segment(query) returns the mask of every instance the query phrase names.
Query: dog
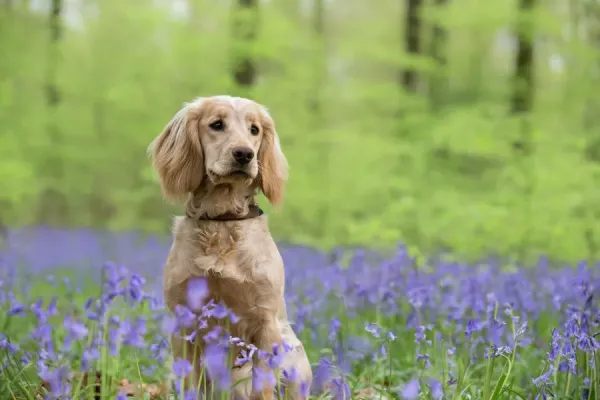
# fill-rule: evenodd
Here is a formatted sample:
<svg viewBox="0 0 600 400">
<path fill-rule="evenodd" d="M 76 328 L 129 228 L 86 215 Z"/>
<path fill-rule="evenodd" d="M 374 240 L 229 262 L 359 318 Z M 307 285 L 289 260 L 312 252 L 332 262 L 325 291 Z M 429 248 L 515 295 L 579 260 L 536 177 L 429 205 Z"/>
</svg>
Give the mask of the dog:
<svg viewBox="0 0 600 400">
<path fill-rule="evenodd" d="M 281 147 L 274 121 L 264 106 L 250 99 L 224 95 L 198 98 L 184 105 L 149 146 L 153 169 L 157 172 L 163 196 L 171 203 L 185 203 L 185 216 L 175 216 L 172 229 L 173 241 L 164 268 L 164 296 L 167 307 L 173 313 L 177 305 L 186 305 L 187 282 L 196 277 L 205 278 L 211 299 L 223 302 L 239 319 L 229 327 L 230 334 L 271 354 L 274 345 L 285 343 L 291 350 L 285 353 L 281 369 L 294 369 L 295 380 L 279 376 L 292 399 L 305 398 L 312 381 L 311 367 L 303 345 L 288 322 L 284 293 L 285 278 L 283 261 L 268 228 L 267 217 L 255 202 L 260 190 L 273 206 L 281 204 L 288 175 L 288 163 Z M 270 368 L 256 356 L 240 368 L 231 367 L 232 382 L 246 381 L 233 387 L 232 396 L 237 399 L 273 398 L 274 387 L 269 385 L 261 390 L 252 386 L 252 368 Z M 192 355 L 202 356 L 206 344 L 199 334 L 192 344 L 175 334 L 170 337 L 174 358 L 187 358 L 195 368 L 186 381 L 186 387 L 196 388 L 201 369 L 199 359 L 193 360 Z"/>
</svg>

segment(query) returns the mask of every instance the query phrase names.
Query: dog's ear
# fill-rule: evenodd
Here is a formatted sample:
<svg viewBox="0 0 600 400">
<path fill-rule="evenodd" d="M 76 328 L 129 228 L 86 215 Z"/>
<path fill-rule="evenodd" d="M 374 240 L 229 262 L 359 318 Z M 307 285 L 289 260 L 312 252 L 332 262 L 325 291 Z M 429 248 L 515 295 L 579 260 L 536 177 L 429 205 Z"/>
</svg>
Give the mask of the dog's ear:
<svg viewBox="0 0 600 400">
<path fill-rule="evenodd" d="M 261 145 L 258 156 L 259 166 L 259 174 L 261 190 L 273 206 L 274 205 L 280 204 L 283 199 L 284 186 L 288 177 L 288 162 L 281 148 L 280 140 L 276 131 L 275 123 L 267 111 L 263 106 L 261 116 L 262 120 L 263 134 Z"/>
<path fill-rule="evenodd" d="M 205 173 L 202 147 L 200 139 L 198 110 L 201 105 L 198 101 L 193 104 L 186 104 L 173 118 L 166 126 L 160 135 L 153 140 L 148 149 L 152 159 L 152 165 L 158 174 L 163 195 L 170 202 L 182 201 L 188 193 L 193 191 L 200 185 Z"/>
</svg>

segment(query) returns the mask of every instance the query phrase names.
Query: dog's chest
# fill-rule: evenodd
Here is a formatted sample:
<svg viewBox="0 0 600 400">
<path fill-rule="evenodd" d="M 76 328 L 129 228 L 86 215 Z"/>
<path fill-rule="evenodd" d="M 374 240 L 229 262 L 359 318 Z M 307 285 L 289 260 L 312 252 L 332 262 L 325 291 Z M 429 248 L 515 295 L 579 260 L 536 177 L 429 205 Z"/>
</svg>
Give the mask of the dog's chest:
<svg viewBox="0 0 600 400">
<path fill-rule="evenodd" d="M 192 275 L 208 277 L 211 296 L 218 300 L 222 300 L 242 318 L 250 316 L 258 318 L 267 310 L 277 311 L 278 301 L 283 295 L 284 280 L 283 265 L 279 254 L 270 236 L 261 237 L 259 232 L 254 232 L 254 236 L 240 229 L 221 229 L 210 227 L 198 231 L 197 242 L 197 254 L 194 260 Z"/>
<path fill-rule="evenodd" d="M 279 273 L 270 261 L 272 250 L 268 247 L 260 246 L 260 242 L 243 230 L 236 226 L 208 225 L 196 231 L 197 253 L 193 263 L 193 275 L 212 275 L 217 278 L 243 283 L 269 283 L 272 279 L 277 280 Z"/>
</svg>

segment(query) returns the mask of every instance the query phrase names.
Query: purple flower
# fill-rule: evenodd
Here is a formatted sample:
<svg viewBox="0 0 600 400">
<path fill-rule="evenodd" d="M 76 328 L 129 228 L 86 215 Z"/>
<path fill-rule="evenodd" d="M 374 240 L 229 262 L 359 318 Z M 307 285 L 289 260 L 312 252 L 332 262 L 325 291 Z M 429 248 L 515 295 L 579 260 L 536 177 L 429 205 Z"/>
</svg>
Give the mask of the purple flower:
<svg viewBox="0 0 600 400">
<path fill-rule="evenodd" d="M 544 373 L 538 377 L 532 380 L 532 383 L 537 386 L 541 386 L 546 385 L 550 383 L 550 379 L 553 372 L 554 368 L 552 364 L 550 364 L 550 368 Z"/>
<path fill-rule="evenodd" d="M 274 344 L 273 349 L 273 353 L 267 356 L 267 364 L 269 368 L 274 369 L 279 368 L 279 367 L 282 363 L 284 361 L 283 352 L 279 351 L 279 346 Z"/>
<path fill-rule="evenodd" d="M 444 394 L 443 392 L 443 388 L 442 383 L 435 379 L 430 379 L 429 381 L 429 385 L 431 393 L 431 397 L 435 400 L 439 400 L 443 398 Z"/>
<path fill-rule="evenodd" d="M 336 340 L 341 328 L 341 322 L 338 318 L 333 318 L 330 322 L 329 329 L 329 333 L 328 337 L 330 341 L 332 341 Z"/>
<path fill-rule="evenodd" d="M 585 333 L 581 333 L 579 336 L 578 344 L 578 348 L 583 351 L 586 352 L 592 352 L 598 349 L 599 348 L 598 344 L 595 340 L 595 339 Z"/>
<path fill-rule="evenodd" d="M 285 377 L 287 381 L 292 382 L 298 382 L 299 380 L 299 375 L 297 370 L 293 365 L 290 370 L 284 368 L 283 372 L 283 376 Z"/>
<path fill-rule="evenodd" d="M 43 308 L 42 309 L 43 304 L 43 300 L 39 297 L 38 301 L 30 306 L 30 309 L 34 314 L 39 321 L 41 321 L 45 320 L 45 316 Z"/>
<path fill-rule="evenodd" d="M 301 398 L 308 398 L 309 396 L 309 391 L 310 387 L 308 383 L 306 382 L 301 382 L 300 387 L 300 394 Z"/>
<path fill-rule="evenodd" d="M 225 305 L 221 302 L 217 304 L 213 307 L 212 313 L 212 317 L 219 319 L 223 319 L 227 317 L 229 315 L 229 311 Z"/>
<path fill-rule="evenodd" d="M 174 333 L 178 330 L 177 321 L 176 319 L 169 315 L 167 315 L 162 319 L 161 323 L 161 327 L 162 331 L 164 334 L 169 335 Z"/>
<path fill-rule="evenodd" d="M 566 325 L 565 333 L 568 338 L 578 335 L 579 331 L 579 324 L 576 317 L 572 316 L 568 321 Z"/>
<path fill-rule="evenodd" d="M 380 336 L 381 328 L 375 323 L 369 323 L 365 329 L 365 330 L 376 338 L 379 338 Z"/>
<path fill-rule="evenodd" d="M 144 335 L 146 332 L 146 322 L 144 318 L 138 317 L 134 324 L 127 320 L 123 321 L 121 328 L 122 332 L 124 332 L 124 337 L 123 344 L 129 346 L 141 348 L 146 347 L 146 344 L 144 339 Z"/>
<path fill-rule="evenodd" d="M 9 339 L 3 334 L 0 333 L 0 349 L 5 349 L 7 350 L 12 354 L 16 353 L 19 349 L 19 346 L 14 344 L 10 343 Z"/>
<path fill-rule="evenodd" d="M 99 350 L 95 347 L 91 347 L 91 348 L 84 350 L 83 355 L 82 353 L 81 368 L 82 372 L 84 372 L 88 370 L 91 366 L 91 362 L 92 362 L 99 359 L 100 358 L 100 354 Z"/>
<path fill-rule="evenodd" d="M 147 367 L 145 366 L 141 366 L 140 368 L 141 372 L 144 376 L 149 377 L 153 376 L 156 372 L 157 370 L 157 366 L 155 365 L 151 365 Z"/>
<path fill-rule="evenodd" d="M 89 310 L 93 302 L 93 298 L 88 298 L 85 303 L 84 305 L 84 309 L 87 310 Z"/>
<path fill-rule="evenodd" d="M 195 389 L 190 389 L 184 392 L 184 400 L 196 400 L 200 399 L 197 394 Z"/>
<path fill-rule="evenodd" d="M 46 314 L 49 316 L 55 316 L 59 315 L 57 307 L 57 298 L 58 297 L 54 296 L 53 297 L 49 303 L 46 310 Z"/>
<path fill-rule="evenodd" d="M 237 324 L 239 322 L 240 318 L 232 311 L 230 311 L 229 314 L 229 318 L 231 323 L 233 324 Z"/>
<path fill-rule="evenodd" d="M 37 327 L 30 334 L 31 338 L 43 344 L 47 343 L 52 341 L 52 335 L 53 329 L 51 325 L 47 323 L 45 323 Z"/>
<path fill-rule="evenodd" d="M 74 321 L 69 317 L 67 317 L 64 322 L 63 325 L 69 339 L 74 340 L 81 340 L 85 338 L 88 334 L 88 330 L 86 326 L 82 323 L 78 321 Z"/>
<path fill-rule="evenodd" d="M 213 329 L 203 336 L 204 341 L 209 342 L 214 342 L 218 340 L 219 338 L 220 333 L 222 332 L 222 328 L 219 326 L 215 326 Z"/>
<path fill-rule="evenodd" d="M 40 360 L 38 363 L 38 374 L 42 380 L 49 385 L 49 395 L 51 399 L 58 399 L 69 394 L 70 390 L 70 385 L 68 381 L 68 368 L 65 366 L 54 368 L 53 370 L 49 370 Z"/>
<path fill-rule="evenodd" d="M 242 344 L 243 346 L 243 340 L 237 337 L 230 337 L 229 339 L 229 343 L 239 345 L 237 344 Z"/>
<path fill-rule="evenodd" d="M 140 288 L 141 289 L 146 282 L 146 281 L 143 277 L 136 273 L 132 273 L 130 277 L 130 279 L 129 283 L 130 287 Z"/>
<path fill-rule="evenodd" d="M 227 361 L 228 353 L 227 348 L 220 346 L 217 344 L 208 344 L 205 349 L 203 360 L 202 360 L 207 373 L 211 380 L 215 382 L 217 387 L 224 390 L 228 388 L 231 384 L 231 373 Z"/>
<path fill-rule="evenodd" d="M 179 327 L 187 328 L 191 328 L 195 327 L 196 323 L 197 323 L 195 314 L 188 308 L 184 306 L 177 304 L 174 309 L 176 320 Z"/>
<path fill-rule="evenodd" d="M 261 391 L 268 387 L 274 388 L 277 382 L 274 374 L 271 369 L 264 369 L 260 367 L 254 366 L 252 370 L 253 384 L 253 390 Z"/>
<path fill-rule="evenodd" d="M 7 314 L 9 316 L 24 315 L 25 313 L 26 308 L 24 305 L 20 304 L 16 303 L 18 304 L 14 304 L 9 310 Z"/>
<path fill-rule="evenodd" d="M 251 345 L 247 345 L 247 349 L 241 349 L 240 353 L 235 361 L 235 366 L 241 366 L 245 364 L 251 360 L 257 350 L 256 346 Z"/>
<path fill-rule="evenodd" d="M 432 345 L 430 340 L 426 340 L 426 330 L 430 330 L 430 326 L 426 326 L 420 325 L 415 330 L 415 343 L 419 344 L 424 343 L 428 345 Z"/>
<path fill-rule="evenodd" d="M 420 391 L 420 383 L 418 379 L 412 379 L 412 380 L 405 384 L 401 392 L 401 396 L 403 399 L 410 400 L 414 400 L 418 399 Z"/>
<path fill-rule="evenodd" d="M 482 328 L 481 324 L 476 321 L 472 319 L 470 319 L 467 324 L 467 326 L 465 330 L 465 336 L 469 338 L 470 338 L 473 332 L 479 332 Z"/>
<path fill-rule="evenodd" d="M 197 335 L 198 331 L 199 330 L 195 330 L 190 333 L 190 334 L 182 336 L 185 341 L 191 342 L 190 343 L 194 342 L 195 339 Z"/>
<path fill-rule="evenodd" d="M 208 283 L 205 278 L 193 278 L 188 280 L 187 287 L 187 304 L 190 309 L 196 312 L 199 312 L 204 304 L 205 301 L 209 294 Z"/>
<path fill-rule="evenodd" d="M 335 370 L 333 365 L 331 361 L 326 359 L 320 359 L 318 365 L 315 370 L 313 383 L 313 387 L 317 390 L 323 388 L 332 378 Z"/>
<path fill-rule="evenodd" d="M 428 354 L 422 354 L 418 352 L 417 353 L 417 357 L 416 359 L 417 363 L 422 360 L 424 360 L 424 363 L 426 368 L 431 368 L 430 357 Z"/>
<path fill-rule="evenodd" d="M 184 378 L 188 376 L 191 372 L 192 370 L 192 366 L 188 360 L 186 359 L 177 359 L 173 364 L 173 372 L 177 378 Z"/>
<path fill-rule="evenodd" d="M 345 378 L 341 376 L 339 376 L 332 379 L 331 392 L 332 397 L 336 400 L 350 400 L 352 397 L 350 388 Z"/>
</svg>

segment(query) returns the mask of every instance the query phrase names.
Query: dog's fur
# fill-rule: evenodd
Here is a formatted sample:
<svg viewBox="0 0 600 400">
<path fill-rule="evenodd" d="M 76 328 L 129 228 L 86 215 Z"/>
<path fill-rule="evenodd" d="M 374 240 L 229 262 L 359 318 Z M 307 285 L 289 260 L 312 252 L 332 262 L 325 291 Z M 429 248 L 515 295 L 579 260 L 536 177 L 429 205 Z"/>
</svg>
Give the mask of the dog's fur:
<svg viewBox="0 0 600 400">
<path fill-rule="evenodd" d="M 211 298 L 224 302 L 239 318 L 239 322 L 230 327 L 230 334 L 271 353 L 273 344 L 284 342 L 294 348 L 285 357 L 283 368 L 294 367 L 300 379 L 298 382 L 284 382 L 293 398 L 300 398 L 300 382 L 310 386 L 312 378 L 311 368 L 303 346 L 288 323 L 284 294 L 284 269 L 282 259 L 269 232 L 266 215 L 243 220 L 225 221 L 198 220 L 199 216 L 211 218 L 226 213 L 245 215 L 260 189 L 272 204 L 281 204 L 288 166 L 277 135 L 274 122 L 265 107 L 251 100 L 226 95 L 197 99 L 190 103 L 186 103 L 149 147 L 153 166 L 158 173 L 163 195 L 172 202 L 185 201 L 187 217 L 175 217 L 173 227 L 173 243 L 164 269 L 164 293 L 167 306 L 172 312 L 177 304 L 186 305 L 186 290 L 188 280 L 193 277 L 206 277 Z M 172 343 L 174 358 L 186 356 L 191 363 L 193 354 L 201 355 L 203 344 L 198 334 L 196 343 L 186 342 L 173 334 Z M 268 388 L 262 394 L 252 390 L 252 378 L 234 388 L 234 398 L 272 398 L 273 388 Z M 235 162 L 231 149 L 240 146 L 251 148 L 256 156 L 244 167 Z M 232 370 L 233 382 L 251 377 L 252 362 Z M 188 381 L 189 386 L 198 381 L 200 363 L 196 359 L 195 370 Z M 224 122 L 224 129 L 215 131 L 213 123 L 218 121 Z"/>
</svg>

